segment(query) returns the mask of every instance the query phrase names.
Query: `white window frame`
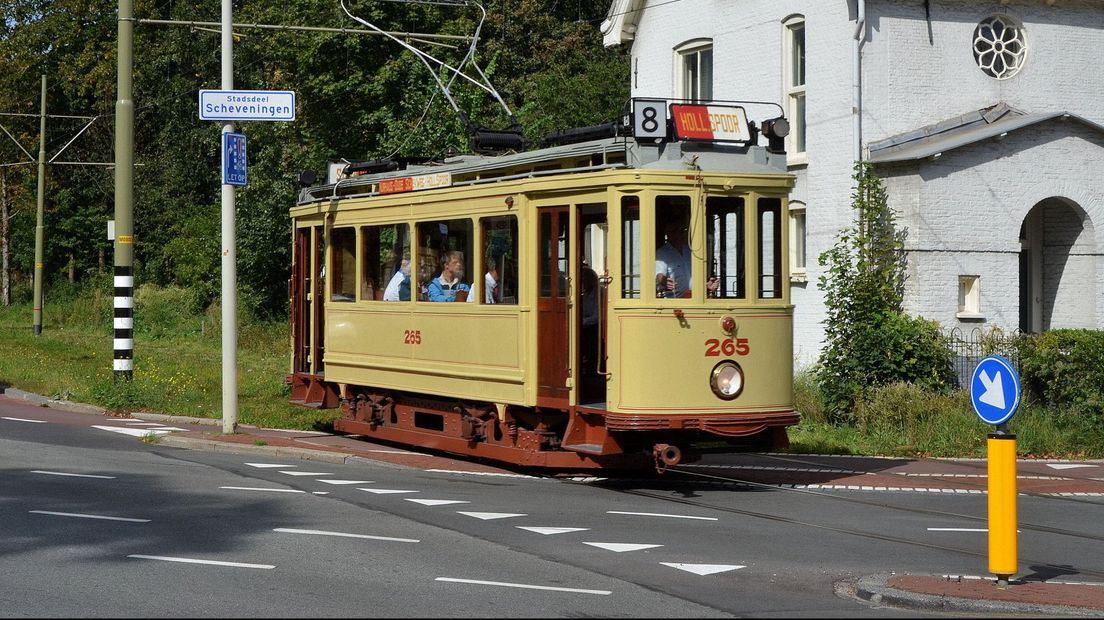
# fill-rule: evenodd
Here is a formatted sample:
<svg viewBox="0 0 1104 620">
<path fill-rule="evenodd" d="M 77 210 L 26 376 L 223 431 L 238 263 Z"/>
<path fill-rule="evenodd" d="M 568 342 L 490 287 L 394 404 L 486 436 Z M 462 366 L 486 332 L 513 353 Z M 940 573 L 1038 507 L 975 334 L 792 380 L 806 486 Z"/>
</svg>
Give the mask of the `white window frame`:
<svg viewBox="0 0 1104 620">
<path fill-rule="evenodd" d="M 807 232 L 808 228 L 806 204 L 798 201 L 792 201 L 789 205 L 790 218 L 789 223 L 789 231 L 790 241 L 789 245 L 790 269 L 790 281 L 800 283 L 808 282 L 807 265 L 808 258 L 807 249 Z M 804 224 L 799 230 L 798 224 L 799 220 Z"/>
<path fill-rule="evenodd" d="M 713 39 L 694 39 L 677 46 L 674 50 L 674 60 L 676 97 L 694 102 L 707 101 L 713 100 Z M 707 65 L 708 82 L 702 81 L 703 73 L 703 52 L 709 52 Z M 687 63 L 692 59 L 694 63 L 698 82 L 694 84 L 689 83 L 695 77 L 687 69 Z"/>
<path fill-rule="evenodd" d="M 807 163 L 807 125 L 806 121 L 807 111 L 806 85 L 807 77 L 805 59 L 807 46 L 805 40 L 805 18 L 801 15 L 793 15 L 783 20 L 783 93 L 785 104 L 786 116 L 790 125 L 790 131 L 786 139 L 787 160 L 790 165 L 803 164 Z M 796 34 L 799 30 L 802 34 L 801 41 L 801 54 L 799 59 Z M 794 70 L 800 62 L 800 75 Z M 806 142 L 802 144 L 797 143 L 800 136 Z"/>
<path fill-rule="evenodd" d="M 955 318 L 964 319 L 980 319 L 985 317 L 981 311 L 980 275 L 960 275 L 958 279 L 958 311 Z"/>
</svg>

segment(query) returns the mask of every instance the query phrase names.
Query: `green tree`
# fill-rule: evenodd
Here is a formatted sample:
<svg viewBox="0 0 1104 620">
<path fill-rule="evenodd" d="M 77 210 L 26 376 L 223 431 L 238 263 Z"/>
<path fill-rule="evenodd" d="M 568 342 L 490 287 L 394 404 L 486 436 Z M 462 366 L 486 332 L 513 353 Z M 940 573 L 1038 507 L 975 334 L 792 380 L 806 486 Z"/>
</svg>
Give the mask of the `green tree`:
<svg viewBox="0 0 1104 620">
<path fill-rule="evenodd" d="M 817 374 L 829 420 L 851 421 L 855 404 L 867 396 L 871 388 L 898 382 L 915 383 L 921 387 L 942 390 L 951 385 L 951 352 L 944 346 L 935 322 L 903 314 L 902 306 L 906 259 L 903 248 L 907 230 L 897 228 L 894 213 L 888 206 L 884 185 L 869 162 L 858 162 L 855 167 L 852 207 L 857 212 L 854 224 L 838 233 L 834 246 L 819 256 L 819 265 L 825 269 L 818 283 L 826 298 L 825 345 L 818 361 Z"/>
</svg>

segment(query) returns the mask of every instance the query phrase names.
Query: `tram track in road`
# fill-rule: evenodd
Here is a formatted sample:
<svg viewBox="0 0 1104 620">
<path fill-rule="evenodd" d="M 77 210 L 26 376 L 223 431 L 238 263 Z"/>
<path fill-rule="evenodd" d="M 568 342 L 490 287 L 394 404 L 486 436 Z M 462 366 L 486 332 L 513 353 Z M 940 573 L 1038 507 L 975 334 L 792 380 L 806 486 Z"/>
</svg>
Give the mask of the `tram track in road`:
<svg viewBox="0 0 1104 620">
<path fill-rule="evenodd" d="M 988 557 L 988 552 L 979 552 L 902 536 L 897 536 L 861 529 L 827 524 L 790 516 L 729 506 L 682 497 L 674 497 L 647 490 L 618 488 L 604 483 L 605 488 L 629 495 L 700 508 L 844 534 L 870 540 L 895 543 L 965 555 L 984 559 Z M 748 487 L 808 495 L 843 503 L 869 506 L 912 514 L 955 518 L 984 523 L 988 520 L 977 516 L 925 508 L 899 506 L 868 499 L 842 496 L 822 491 L 782 487 L 772 484 L 693 471 L 677 467 L 667 469 L 667 475 L 675 474 L 722 483 L 737 484 Z M 1104 543 L 1104 535 L 1099 535 L 1043 525 L 1020 522 L 1018 529 Z M 1021 557 L 1020 564 L 1063 571 L 1070 567 L 1043 560 Z M 1104 570 L 1079 569 L 1078 574 L 1104 580 Z M 617 482 L 627 482 L 623 479 Z"/>
</svg>

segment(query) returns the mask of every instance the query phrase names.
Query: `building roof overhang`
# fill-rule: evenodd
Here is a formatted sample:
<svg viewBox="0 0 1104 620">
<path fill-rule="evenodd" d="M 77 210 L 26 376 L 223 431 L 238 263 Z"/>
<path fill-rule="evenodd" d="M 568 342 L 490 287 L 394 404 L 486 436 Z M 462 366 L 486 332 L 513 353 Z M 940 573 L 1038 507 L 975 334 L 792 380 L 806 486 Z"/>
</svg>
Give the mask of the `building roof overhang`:
<svg viewBox="0 0 1104 620">
<path fill-rule="evenodd" d="M 644 8 L 647 0 L 612 0 L 611 5 L 606 18 L 602 23 L 600 27 L 603 37 L 603 46 L 610 47 L 633 41 L 635 36 L 640 15 Z"/>
<path fill-rule="evenodd" d="M 1003 103 L 969 113 L 938 123 L 872 143 L 868 147 L 868 161 L 877 164 L 917 160 L 938 156 L 944 152 L 992 138 L 1002 138 L 1010 132 L 1026 127 L 1054 120 L 1073 120 L 1104 133 L 1104 126 L 1069 112 L 1056 112 L 1026 114 Z"/>
</svg>

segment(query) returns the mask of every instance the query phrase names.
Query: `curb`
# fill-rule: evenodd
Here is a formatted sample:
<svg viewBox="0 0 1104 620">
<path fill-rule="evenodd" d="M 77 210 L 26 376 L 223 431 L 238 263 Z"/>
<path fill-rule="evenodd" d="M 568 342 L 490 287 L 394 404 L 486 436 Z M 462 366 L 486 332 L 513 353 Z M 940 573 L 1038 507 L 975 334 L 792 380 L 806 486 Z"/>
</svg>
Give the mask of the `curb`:
<svg viewBox="0 0 1104 620">
<path fill-rule="evenodd" d="M 18 388 L 8 387 L 0 387 L 0 394 L 16 399 L 27 401 L 38 405 L 56 409 L 79 413 L 88 413 L 102 415 L 105 413 L 105 409 L 92 405 L 62 400 L 51 399 L 47 397 L 17 389 Z"/>
<path fill-rule="evenodd" d="M 891 588 L 886 585 L 887 579 L 894 574 L 876 574 L 839 582 L 835 585 L 837 595 L 847 598 L 855 598 L 872 604 L 923 611 L 980 613 L 1025 614 L 1035 616 L 1051 616 L 1100 617 L 1101 611 L 1097 609 L 1028 603 L 1019 603 L 986 599 L 974 599 L 917 593 Z"/>
<path fill-rule="evenodd" d="M 323 462 L 334 464 L 346 464 L 352 462 L 375 462 L 352 454 L 294 447 L 274 446 L 267 445 L 263 446 L 176 436 L 170 434 L 161 437 L 157 443 L 159 445 L 188 449 L 197 449 L 223 453 L 244 454 L 261 454 L 269 456 Z"/>
</svg>

